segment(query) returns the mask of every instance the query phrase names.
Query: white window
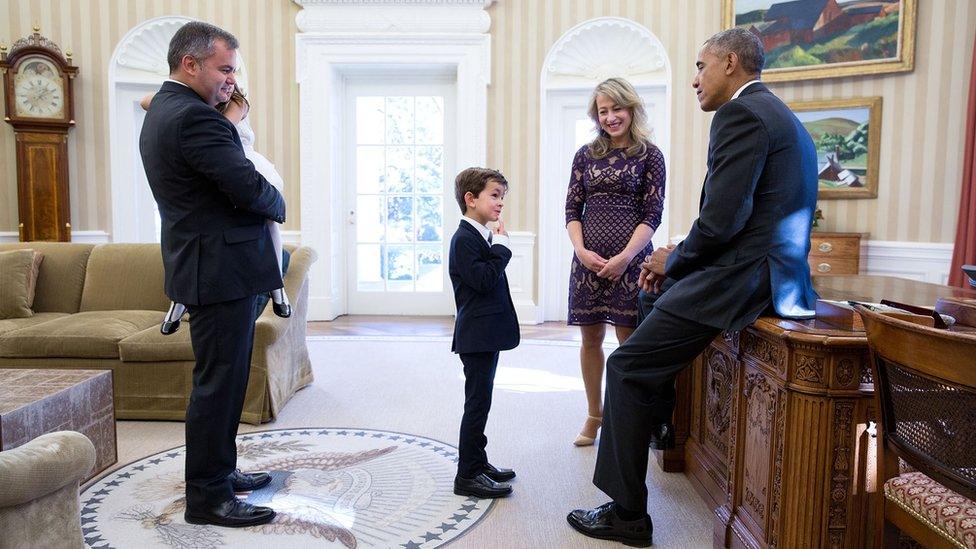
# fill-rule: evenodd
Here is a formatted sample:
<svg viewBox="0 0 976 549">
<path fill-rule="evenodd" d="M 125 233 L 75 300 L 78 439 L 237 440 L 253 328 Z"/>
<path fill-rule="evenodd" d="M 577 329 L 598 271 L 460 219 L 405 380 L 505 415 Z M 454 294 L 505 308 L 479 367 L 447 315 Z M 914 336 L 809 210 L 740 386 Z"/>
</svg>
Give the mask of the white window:
<svg viewBox="0 0 976 549">
<path fill-rule="evenodd" d="M 398 78 L 385 81 L 349 81 L 344 111 L 347 115 L 345 196 L 349 218 L 345 247 L 347 254 L 346 288 L 349 314 L 452 314 L 454 310 L 452 290 L 448 275 L 448 246 L 460 214 L 454 198 L 453 183 L 455 172 L 453 142 L 446 129 L 453 127 L 454 109 L 451 83 L 426 80 L 414 83 Z"/>
</svg>

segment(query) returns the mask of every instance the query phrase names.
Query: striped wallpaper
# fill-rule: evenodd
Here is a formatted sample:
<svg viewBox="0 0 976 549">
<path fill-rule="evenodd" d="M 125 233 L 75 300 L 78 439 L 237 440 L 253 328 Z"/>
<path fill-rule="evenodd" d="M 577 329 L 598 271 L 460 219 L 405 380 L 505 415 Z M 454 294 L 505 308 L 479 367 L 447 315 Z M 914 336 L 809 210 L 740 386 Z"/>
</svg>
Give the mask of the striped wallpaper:
<svg viewBox="0 0 976 549">
<path fill-rule="evenodd" d="M 70 136 L 72 223 L 75 230 L 111 230 L 108 140 L 107 69 L 114 47 L 130 28 L 147 19 L 179 13 L 213 22 L 237 34 L 249 73 L 257 149 L 275 161 L 286 182 L 285 196 L 292 204 L 286 230 L 299 229 L 298 91 L 294 71 L 294 19 L 300 8 L 289 0 L 0 0 L 0 41 L 7 44 L 29 33 L 33 24 L 40 25 L 42 33 L 72 51 L 80 72 L 75 88 L 77 125 Z M 866 232 L 872 240 L 947 242 L 953 241 L 961 175 L 966 98 L 976 22 L 976 0 L 919 0 L 916 66 L 912 73 L 771 84 L 771 88 L 786 101 L 880 96 L 884 97 L 879 195 L 877 199 L 821 201 L 826 230 Z M 662 40 L 670 58 L 673 73 L 672 138 L 668 191 L 671 208 L 671 234 L 684 234 L 695 217 L 704 170 L 709 116 L 700 112 L 690 86 L 698 44 L 720 28 L 721 0 L 497 0 L 488 10 L 492 20 L 492 81 L 489 91 L 489 164 L 503 171 L 513 183 L 507 206 L 510 230 L 537 231 L 539 157 L 538 145 L 540 72 L 547 52 L 563 33 L 580 22 L 603 16 L 626 17 L 646 26 Z M 13 131 L 8 127 L 0 130 L 0 231 L 16 231 L 17 220 Z"/>
</svg>

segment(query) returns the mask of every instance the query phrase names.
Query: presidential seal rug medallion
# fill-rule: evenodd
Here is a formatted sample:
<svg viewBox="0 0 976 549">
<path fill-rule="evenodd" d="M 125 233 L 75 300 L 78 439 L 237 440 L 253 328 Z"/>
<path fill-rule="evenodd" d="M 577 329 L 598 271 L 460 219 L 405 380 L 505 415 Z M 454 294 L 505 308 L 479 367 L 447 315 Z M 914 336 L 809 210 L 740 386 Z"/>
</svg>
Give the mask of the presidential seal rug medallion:
<svg viewBox="0 0 976 549">
<path fill-rule="evenodd" d="M 356 428 L 305 428 L 254 432 L 237 436 L 238 466 L 245 471 L 269 471 L 273 479 L 269 486 L 238 496 L 250 503 L 273 507 L 278 515 L 270 524 L 237 529 L 187 524 L 184 519 L 184 447 L 177 448 L 147 457 L 111 472 L 91 485 L 81 495 L 81 522 L 87 548 L 170 547 L 200 549 L 222 547 L 302 548 L 307 547 L 385 547 L 422 548 L 441 546 L 461 536 L 489 512 L 493 501 L 453 495 L 453 479 L 456 473 L 457 449 L 439 441 L 408 434 Z"/>
</svg>

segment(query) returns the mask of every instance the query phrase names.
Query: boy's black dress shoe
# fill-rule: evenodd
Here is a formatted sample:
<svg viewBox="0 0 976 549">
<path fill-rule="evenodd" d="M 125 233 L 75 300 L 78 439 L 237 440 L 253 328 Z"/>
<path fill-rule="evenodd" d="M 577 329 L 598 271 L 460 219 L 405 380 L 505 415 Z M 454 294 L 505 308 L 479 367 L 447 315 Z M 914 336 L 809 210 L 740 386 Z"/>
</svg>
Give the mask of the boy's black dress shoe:
<svg viewBox="0 0 976 549">
<path fill-rule="evenodd" d="M 657 450 L 662 450 L 673 449 L 675 446 L 675 428 L 673 424 L 669 422 L 665 422 L 655 425 L 652 429 L 652 433 L 650 446 Z"/>
<path fill-rule="evenodd" d="M 468 479 L 456 476 L 454 480 L 454 493 L 458 495 L 473 496 L 479 498 L 496 498 L 508 496 L 512 492 L 512 488 L 509 484 L 496 482 L 483 473 L 471 479 Z"/>
<path fill-rule="evenodd" d="M 488 478 L 496 482 L 506 482 L 515 478 L 516 474 L 512 469 L 498 468 L 490 464 L 487 464 L 483 472 Z"/>
<path fill-rule="evenodd" d="M 615 505 L 612 501 L 593 509 L 578 509 L 571 512 L 567 517 L 567 521 L 573 528 L 586 536 L 599 539 L 617 541 L 632 547 L 648 547 L 652 545 L 653 524 L 649 516 L 645 515 L 643 518 L 627 521 L 620 519 L 615 511 Z"/>
<path fill-rule="evenodd" d="M 271 476 L 266 472 L 245 473 L 237 469 L 227 477 L 231 481 L 234 492 L 244 492 L 256 490 L 267 485 L 271 482 Z"/>
<path fill-rule="evenodd" d="M 275 512 L 272 508 L 252 505 L 236 498 L 232 498 L 209 508 L 193 509 L 187 508 L 184 515 L 186 522 L 192 524 L 208 524 L 229 527 L 243 527 L 264 524 L 272 521 L 275 516 Z"/>
</svg>

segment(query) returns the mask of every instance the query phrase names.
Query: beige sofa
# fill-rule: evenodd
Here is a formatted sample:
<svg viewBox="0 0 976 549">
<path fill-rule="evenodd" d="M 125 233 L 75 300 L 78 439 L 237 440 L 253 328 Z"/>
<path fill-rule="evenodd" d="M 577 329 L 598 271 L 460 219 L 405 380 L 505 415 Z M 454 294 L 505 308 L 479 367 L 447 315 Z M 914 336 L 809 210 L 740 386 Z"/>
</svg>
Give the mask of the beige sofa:
<svg viewBox="0 0 976 549">
<path fill-rule="evenodd" d="M 0 368 L 21 368 L 112 369 L 117 419 L 150 419 L 183 420 L 189 394 L 194 360 L 189 335 L 193 325 L 185 319 L 177 334 L 162 336 L 158 327 L 170 303 L 163 292 L 163 267 L 158 244 L 101 244 L 33 242 L 0 245 L 0 251 L 30 247 L 43 253 L 36 285 L 32 317 L 0 320 Z M 308 270 L 317 257 L 311 248 L 285 246 L 292 253 L 284 285 L 294 308 L 291 318 L 275 317 L 269 305 L 256 322 L 251 368 L 241 421 L 255 424 L 272 420 L 296 391 L 312 382 L 312 372 L 305 338 L 308 295 Z"/>
<path fill-rule="evenodd" d="M 0 452 L 0 530 L 2 537 L 0 547 L 15 549 L 52 548 L 77 548 L 84 547 L 80 518 L 79 483 L 91 470 L 95 462 L 95 449 L 91 441 L 81 433 L 70 431 L 60 431 L 42 435 L 17 448 Z"/>
</svg>

